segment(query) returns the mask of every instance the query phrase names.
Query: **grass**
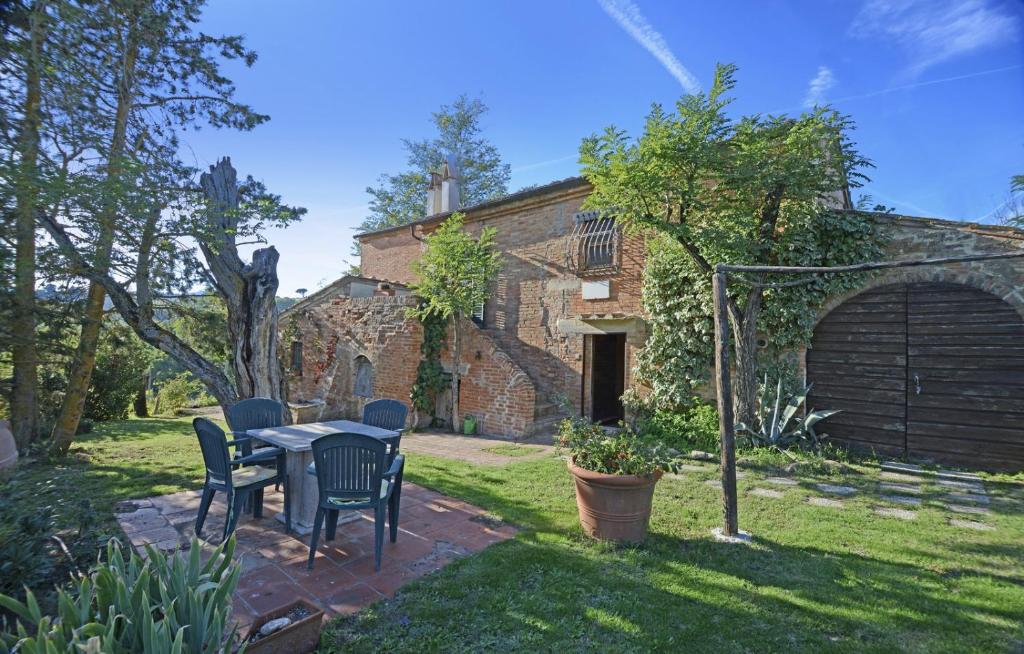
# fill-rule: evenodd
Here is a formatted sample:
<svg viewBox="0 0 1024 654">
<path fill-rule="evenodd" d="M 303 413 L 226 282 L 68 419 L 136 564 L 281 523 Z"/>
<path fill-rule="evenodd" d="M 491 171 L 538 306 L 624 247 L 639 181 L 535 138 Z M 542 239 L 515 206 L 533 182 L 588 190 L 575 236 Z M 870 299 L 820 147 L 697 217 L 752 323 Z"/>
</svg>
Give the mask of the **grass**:
<svg viewBox="0 0 1024 654">
<path fill-rule="evenodd" d="M 542 448 L 534 447 L 518 444 L 502 444 L 491 447 L 485 448 L 482 450 L 489 453 L 511 457 L 524 457 L 542 451 Z"/>
<path fill-rule="evenodd" d="M 708 534 L 721 520 L 720 491 L 702 482 L 714 476 L 713 468 L 662 480 L 657 487 L 649 541 L 640 548 L 618 548 L 585 539 L 579 531 L 572 485 L 563 461 L 549 456 L 484 467 L 418 454 L 409 458 L 406 479 L 470 501 L 523 528 L 516 538 L 459 561 L 404 588 L 400 594 L 357 615 L 332 621 L 325 629 L 321 652 L 562 651 L 1000 652 L 1024 649 L 1024 494 L 1020 478 L 988 478 L 994 531 L 956 529 L 929 495 L 914 522 L 876 516 L 877 472 L 869 466 L 851 462 L 840 476 L 831 468 L 812 468 L 779 500 L 749 494 L 760 478 L 773 472 L 771 459 L 754 459 L 740 483 L 740 525 L 757 537 L 754 546 L 718 545 Z M 34 502 L 56 505 L 61 520 L 76 520 L 80 498 L 92 500 L 97 537 L 117 532 L 112 516 L 116 502 L 199 487 L 203 467 L 187 418 L 156 418 L 106 424 L 76 442 L 71 457 L 57 466 L 44 462 L 25 465 L 8 487 L 0 487 L 0 501 L 13 484 L 29 490 Z M 805 501 L 819 478 L 854 485 L 860 490 L 841 510 L 808 505 Z"/>
</svg>

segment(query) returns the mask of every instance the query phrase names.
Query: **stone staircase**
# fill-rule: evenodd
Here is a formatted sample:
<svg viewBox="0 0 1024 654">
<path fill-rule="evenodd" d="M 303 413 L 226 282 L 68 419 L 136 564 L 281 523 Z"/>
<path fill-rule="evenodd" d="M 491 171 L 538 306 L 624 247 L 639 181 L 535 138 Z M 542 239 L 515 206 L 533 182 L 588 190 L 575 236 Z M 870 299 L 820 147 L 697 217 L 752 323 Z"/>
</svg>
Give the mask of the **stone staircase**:
<svg viewBox="0 0 1024 654">
<path fill-rule="evenodd" d="M 543 378 L 555 374 L 553 370 L 537 369 L 533 366 L 534 357 L 521 356 L 522 350 L 526 347 L 520 340 L 510 337 L 503 329 L 483 328 L 482 331 L 516 363 L 526 374 L 533 384 L 537 394 L 535 405 L 533 426 L 526 438 L 543 437 L 545 441 L 557 431 L 558 424 L 568 416 L 559 403 L 550 393 L 543 382 Z"/>
</svg>

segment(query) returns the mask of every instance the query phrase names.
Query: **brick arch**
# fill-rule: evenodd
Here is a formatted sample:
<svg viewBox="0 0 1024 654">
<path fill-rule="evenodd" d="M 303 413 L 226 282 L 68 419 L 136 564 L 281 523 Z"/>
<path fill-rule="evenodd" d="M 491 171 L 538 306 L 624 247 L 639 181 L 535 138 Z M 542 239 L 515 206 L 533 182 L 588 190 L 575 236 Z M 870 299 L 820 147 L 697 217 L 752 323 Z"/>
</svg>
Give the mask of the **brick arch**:
<svg viewBox="0 0 1024 654">
<path fill-rule="evenodd" d="M 932 266 L 887 270 L 874 274 L 863 284 L 846 292 L 830 296 L 820 307 L 815 320 L 815 327 L 832 311 L 853 297 L 882 286 L 894 284 L 933 282 L 957 284 L 983 291 L 1000 298 L 1024 318 L 1024 299 L 1016 289 L 1006 283 L 995 273 L 976 268 L 966 269 L 962 267 L 953 268 L 949 267 Z"/>
</svg>

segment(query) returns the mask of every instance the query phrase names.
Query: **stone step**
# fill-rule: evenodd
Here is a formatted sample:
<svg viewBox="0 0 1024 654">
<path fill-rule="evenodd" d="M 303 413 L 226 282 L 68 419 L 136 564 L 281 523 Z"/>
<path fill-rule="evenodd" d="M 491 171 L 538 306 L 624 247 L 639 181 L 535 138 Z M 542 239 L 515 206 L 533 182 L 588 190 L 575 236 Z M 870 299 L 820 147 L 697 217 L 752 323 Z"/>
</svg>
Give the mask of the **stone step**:
<svg viewBox="0 0 1024 654">
<path fill-rule="evenodd" d="M 558 404 L 551 402 L 538 401 L 535 405 L 535 412 L 534 410 L 535 421 L 552 416 L 556 416 L 561 417 L 562 409 Z"/>
</svg>

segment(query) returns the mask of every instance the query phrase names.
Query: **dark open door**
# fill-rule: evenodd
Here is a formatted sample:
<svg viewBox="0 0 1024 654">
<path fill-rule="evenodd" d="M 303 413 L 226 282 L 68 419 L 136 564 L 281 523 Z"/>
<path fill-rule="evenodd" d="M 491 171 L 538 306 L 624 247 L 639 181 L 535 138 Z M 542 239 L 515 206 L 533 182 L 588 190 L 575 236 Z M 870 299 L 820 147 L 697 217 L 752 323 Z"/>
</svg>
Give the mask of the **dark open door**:
<svg viewBox="0 0 1024 654">
<path fill-rule="evenodd" d="M 592 335 L 593 342 L 591 385 L 592 409 L 592 419 L 603 424 L 614 424 L 623 419 L 624 415 L 621 397 L 625 389 L 625 334 Z"/>
</svg>

